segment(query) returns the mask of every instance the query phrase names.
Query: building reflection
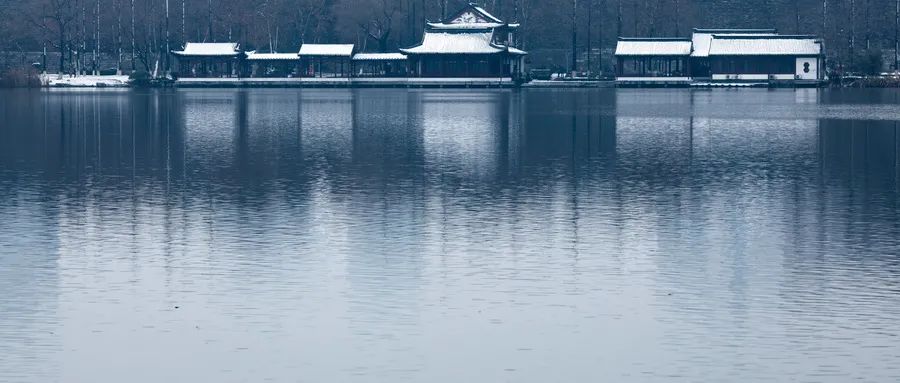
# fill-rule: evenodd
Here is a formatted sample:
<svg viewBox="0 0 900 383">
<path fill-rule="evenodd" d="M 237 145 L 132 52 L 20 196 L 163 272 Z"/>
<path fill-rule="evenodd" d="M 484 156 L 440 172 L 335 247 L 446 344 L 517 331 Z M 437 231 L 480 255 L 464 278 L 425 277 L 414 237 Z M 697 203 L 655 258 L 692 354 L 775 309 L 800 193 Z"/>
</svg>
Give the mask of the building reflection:
<svg viewBox="0 0 900 383">
<path fill-rule="evenodd" d="M 615 117 L 617 100 L 615 90 L 608 89 L 598 90 L 537 90 L 524 92 L 520 95 L 522 105 L 517 117 L 525 129 L 520 139 L 523 148 L 521 156 L 526 163 L 536 163 L 547 160 L 578 157 L 583 158 L 605 154 L 614 155 L 617 147 L 616 126 L 617 122 Z"/>
</svg>

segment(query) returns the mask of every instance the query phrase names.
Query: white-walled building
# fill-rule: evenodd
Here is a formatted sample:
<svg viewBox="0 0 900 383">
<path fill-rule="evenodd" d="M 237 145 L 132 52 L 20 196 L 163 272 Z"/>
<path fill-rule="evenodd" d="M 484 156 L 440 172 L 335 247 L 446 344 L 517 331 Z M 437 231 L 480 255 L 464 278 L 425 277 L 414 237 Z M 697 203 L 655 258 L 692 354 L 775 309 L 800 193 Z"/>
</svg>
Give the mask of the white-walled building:
<svg viewBox="0 0 900 383">
<path fill-rule="evenodd" d="M 616 48 L 617 72 L 617 82 L 621 85 L 653 85 L 674 86 L 695 83 L 778 84 L 817 85 L 825 78 L 824 51 L 821 40 L 814 36 L 798 35 L 780 35 L 773 29 L 694 29 L 692 39 L 666 38 L 620 38 Z"/>
</svg>

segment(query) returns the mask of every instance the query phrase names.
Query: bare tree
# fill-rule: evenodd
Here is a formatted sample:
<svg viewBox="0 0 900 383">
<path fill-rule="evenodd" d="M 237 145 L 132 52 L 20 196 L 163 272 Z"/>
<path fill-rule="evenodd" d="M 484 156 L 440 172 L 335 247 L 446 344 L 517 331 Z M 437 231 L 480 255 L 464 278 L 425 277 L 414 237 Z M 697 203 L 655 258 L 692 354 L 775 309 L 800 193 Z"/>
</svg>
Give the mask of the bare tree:
<svg viewBox="0 0 900 383">
<path fill-rule="evenodd" d="M 60 51 L 59 60 L 59 74 L 65 73 L 66 63 L 66 52 L 70 50 L 72 29 L 76 27 L 75 25 L 77 17 L 75 3 L 67 0 L 47 0 L 40 5 L 39 15 L 29 18 L 31 24 L 36 26 L 49 35 L 55 35 L 53 46 Z"/>
<path fill-rule="evenodd" d="M 170 17 L 169 10 L 170 12 L 169 4 L 169 0 L 165 0 L 165 47 L 163 57 L 164 55 L 164 63 L 165 61 L 164 69 L 167 73 L 170 69 L 170 32 Z"/>
<path fill-rule="evenodd" d="M 213 17 L 212 4 L 212 0 L 207 0 L 207 34 L 204 41 L 215 41 L 213 38 Z"/>
<path fill-rule="evenodd" d="M 266 38 L 269 51 L 274 52 L 277 50 L 280 24 L 277 17 L 282 11 L 280 7 L 281 3 L 277 0 L 265 0 L 257 10 L 257 14 L 264 22 Z"/>
<path fill-rule="evenodd" d="M 100 48 L 100 0 L 96 0 L 96 6 L 95 13 L 96 19 L 95 28 L 94 47 L 92 69 L 94 75 L 99 75 L 99 71 Z"/>
<path fill-rule="evenodd" d="M 864 39 L 865 49 L 868 50 L 870 49 L 870 39 L 871 35 L 870 24 L 870 0 L 865 0 L 864 7 L 864 24 L 865 30 Z"/>
<path fill-rule="evenodd" d="M 617 38 L 622 36 L 622 1 L 624 0 L 616 0 L 616 34 Z"/>
<path fill-rule="evenodd" d="M 529 38 L 530 38 L 529 30 L 531 26 L 532 7 L 531 0 L 520 0 L 519 5 L 520 3 L 521 22 L 522 26 L 520 34 L 520 47 L 525 50 L 530 42 Z"/>
<path fill-rule="evenodd" d="M 116 70 L 118 75 L 122 75 L 122 37 L 123 33 L 122 31 L 121 8 L 121 0 L 114 0 L 116 17 L 116 58 Z"/>
<path fill-rule="evenodd" d="M 851 69 L 854 67 L 855 45 L 855 26 L 856 22 L 855 11 L 855 0 L 849 0 L 849 24 L 848 47 L 849 61 Z"/>
<path fill-rule="evenodd" d="M 604 12 L 606 5 L 606 0 L 599 0 L 600 4 L 598 8 L 599 13 L 597 17 L 598 21 L 598 34 L 597 38 L 598 42 L 598 57 L 599 73 L 602 74 L 603 70 L 603 29 L 604 25 L 603 22 Z"/>
<path fill-rule="evenodd" d="M 586 70 L 589 74 L 593 74 L 592 63 L 592 32 L 593 34 L 592 25 L 593 12 L 594 4 L 594 0 L 588 0 L 587 13 L 587 32 L 586 36 L 587 40 L 587 45 Z"/>
<path fill-rule="evenodd" d="M 130 0 L 131 14 L 131 68 L 133 72 L 136 67 L 136 34 L 135 11 L 134 0 Z"/>
<path fill-rule="evenodd" d="M 390 40 L 393 29 L 393 20 L 394 16 L 399 10 L 399 3 L 395 0 L 376 0 L 381 9 L 369 20 L 358 24 L 367 37 L 376 41 L 378 45 L 378 52 L 386 52 L 388 49 L 388 44 Z"/>
<path fill-rule="evenodd" d="M 673 18 L 674 24 L 675 36 L 680 36 L 680 24 L 679 26 L 680 13 L 679 0 L 673 0 L 673 7 L 674 13 Z"/>
<path fill-rule="evenodd" d="M 572 45 L 571 68 L 571 72 L 573 77 L 575 77 L 577 70 L 577 17 L 578 13 L 577 6 L 577 0 L 572 0 L 571 21 L 571 34 L 572 32 L 571 41 Z"/>
</svg>

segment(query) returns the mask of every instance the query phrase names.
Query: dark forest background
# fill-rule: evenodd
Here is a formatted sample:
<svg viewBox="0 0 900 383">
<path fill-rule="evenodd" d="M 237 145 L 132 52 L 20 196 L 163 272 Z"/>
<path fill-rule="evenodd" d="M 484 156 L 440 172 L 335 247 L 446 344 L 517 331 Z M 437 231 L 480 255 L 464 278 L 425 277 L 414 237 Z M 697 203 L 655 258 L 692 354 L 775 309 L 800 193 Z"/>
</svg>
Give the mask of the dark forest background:
<svg viewBox="0 0 900 383">
<path fill-rule="evenodd" d="M 303 43 L 355 43 L 360 51 L 390 51 L 419 42 L 425 21 L 436 21 L 464 5 L 463 0 L 0 0 L 0 64 L 9 65 L 38 60 L 34 54 L 48 50 L 48 67 L 53 71 L 61 62 L 68 71 L 115 67 L 127 72 L 134 68 L 150 71 L 165 69 L 167 49 L 178 49 L 186 41 L 213 42 L 238 41 L 245 50 L 293 52 Z M 519 46 L 532 52 L 531 65 L 570 69 L 573 35 L 580 70 L 608 68 L 617 36 L 689 36 L 691 28 L 778 28 L 781 33 L 820 35 L 824 41 L 831 70 L 871 71 L 894 68 L 899 0 L 482 0 L 477 3 L 505 21 L 521 23 Z"/>
</svg>

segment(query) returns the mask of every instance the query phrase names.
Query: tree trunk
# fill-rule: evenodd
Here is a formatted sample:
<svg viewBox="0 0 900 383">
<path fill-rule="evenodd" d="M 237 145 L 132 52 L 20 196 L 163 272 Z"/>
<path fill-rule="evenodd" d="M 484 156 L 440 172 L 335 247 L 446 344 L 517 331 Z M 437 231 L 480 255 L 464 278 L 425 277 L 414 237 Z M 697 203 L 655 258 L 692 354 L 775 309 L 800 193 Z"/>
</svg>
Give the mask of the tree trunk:
<svg viewBox="0 0 900 383">
<path fill-rule="evenodd" d="M 673 15 L 674 22 L 675 36 L 680 36 L 680 27 L 679 23 L 680 13 L 679 4 L 679 0 L 674 0 L 674 17 Z"/>
<path fill-rule="evenodd" d="M 519 2 L 522 0 L 513 0 L 513 17 L 512 21 L 514 22 L 518 22 L 519 18 Z"/>
<path fill-rule="evenodd" d="M 87 21 L 86 14 L 87 0 L 83 0 L 81 10 L 82 10 L 81 29 L 81 47 L 79 56 L 80 60 L 80 64 L 82 75 L 86 70 L 86 66 L 84 62 L 84 55 L 87 50 Z"/>
<path fill-rule="evenodd" d="M 855 0 L 849 0 L 850 11 L 849 18 L 849 29 L 848 44 L 849 62 L 851 70 L 854 70 L 855 58 Z"/>
<path fill-rule="evenodd" d="M 62 75 L 65 71 L 65 54 L 67 50 L 65 26 L 63 24 L 61 19 L 59 22 L 59 36 L 58 34 L 60 51 L 59 64 L 59 74 Z"/>
<path fill-rule="evenodd" d="M 169 0 L 165 0 L 165 49 L 163 53 L 164 59 L 164 72 L 168 72 L 170 69 L 170 64 L 169 60 L 170 54 L 170 28 L 169 5 Z"/>
<path fill-rule="evenodd" d="M 207 3 L 208 7 L 207 11 L 208 25 L 206 40 L 205 38 L 204 41 L 214 41 L 213 36 L 213 32 L 212 9 L 212 0 L 208 0 Z"/>
<path fill-rule="evenodd" d="M 866 0 L 865 3 L 864 15 L 865 21 L 865 33 L 864 37 L 865 49 L 868 51 L 870 48 L 870 39 L 871 35 L 870 22 L 870 0 Z"/>
<path fill-rule="evenodd" d="M 638 14 L 638 2 L 637 0 L 633 0 L 632 6 L 633 10 L 633 35 L 636 36 L 640 35 L 639 31 L 638 30 L 638 23 L 639 19 Z"/>
<path fill-rule="evenodd" d="M 577 0 L 572 0 L 572 43 L 571 72 L 573 77 L 575 77 L 577 70 Z"/>
<path fill-rule="evenodd" d="M 115 7 L 117 24 L 116 31 L 116 52 L 117 56 L 116 67 L 116 71 L 118 75 L 122 75 L 122 35 L 121 12 L 121 0 L 116 0 Z"/>
<path fill-rule="evenodd" d="M 624 0 L 616 0 L 616 38 L 622 37 L 622 1 Z"/>
<path fill-rule="evenodd" d="M 94 75 L 99 75 L 100 66 L 99 62 L 101 49 L 100 42 L 100 0 L 96 0 L 96 19 L 95 40 L 94 59 L 93 57 L 94 62 L 93 67 Z"/>
<path fill-rule="evenodd" d="M 598 8 L 597 22 L 598 26 L 597 47 L 598 45 L 598 74 L 602 75 L 603 71 L 603 19 L 606 2 L 605 0 L 600 0 L 600 4 Z"/>
<path fill-rule="evenodd" d="M 587 66 L 586 70 L 589 76 L 593 73 L 592 62 L 591 58 L 592 54 L 592 10 L 594 6 L 593 1 L 595 0 L 589 0 L 587 10 L 587 31 L 586 40 L 587 46 Z"/>
<path fill-rule="evenodd" d="M 131 70 L 134 71 L 136 67 L 136 36 L 135 15 L 135 11 L 134 0 L 130 0 L 131 14 Z"/>
</svg>

